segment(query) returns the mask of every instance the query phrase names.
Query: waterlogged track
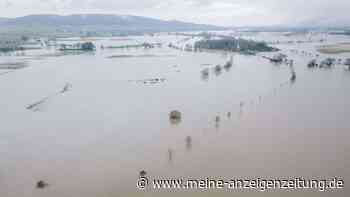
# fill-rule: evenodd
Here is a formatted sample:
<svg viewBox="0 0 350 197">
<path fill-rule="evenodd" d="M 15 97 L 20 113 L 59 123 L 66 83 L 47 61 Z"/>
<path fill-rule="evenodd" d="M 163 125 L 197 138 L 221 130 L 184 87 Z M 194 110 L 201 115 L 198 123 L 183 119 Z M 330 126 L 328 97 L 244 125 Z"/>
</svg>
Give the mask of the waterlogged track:
<svg viewBox="0 0 350 197">
<path fill-rule="evenodd" d="M 40 106 L 44 104 L 48 101 L 50 100 L 48 99 L 53 99 L 55 97 L 65 93 L 65 92 L 69 91 L 72 86 L 71 84 L 67 83 L 63 88 L 62 90 L 50 96 L 48 96 L 34 103 L 27 106 L 26 109 L 34 111 L 38 111 L 40 110 Z"/>
<path fill-rule="evenodd" d="M 285 64 L 273 64 L 260 56 L 265 55 L 271 57 L 271 53 L 248 56 L 219 52 L 187 52 L 166 47 L 168 41 L 184 40 L 179 36 L 132 37 L 126 40 L 97 40 L 97 45 L 133 44 L 133 40 L 165 43 L 162 48 L 146 49 L 98 49 L 95 53 L 46 57 L 40 60 L 29 60 L 29 66 L 0 77 L 1 100 L 0 105 L 0 115 L 3 119 L 0 129 L 0 151 L 1 155 L 0 184 L 2 197 L 67 196 L 174 196 L 179 194 L 167 192 L 138 191 L 135 185 L 141 170 L 145 170 L 150 177 L 181 178 L 196 178 L 217 177 L 222 179 L 240 177 L 286 177 L 327 178 L 340 177 L 349 182 L 349 169 L 350 161 L 346 150 L 349 150 L 349 126 L 350 109 L 346 108 L 350 95 L 350 72 L 339 66 L 329 69 L 307 69 L 307 64 L 311 57 L 291 51 L 296 48 L 315 53 L 315 49 L 309 42 L 298 45 L 278 45 L 294 62 L 293 69 Z M 258 193 L 270 196 L 305 196 L 305 191 Z M 182 192 L 183 196 L 211 195 L 220 196 L 232 196 L 231 192 L 200 193 Z M 329 193 L 306 191 L 307 196 L 329 196 Z M 333 196 L 346 196 L 350 190 L 346 189 L 332 193 Z M 138 58 L 105 58 L 112 56 L 134 55 Z M 241 192 L 240 196 L 256 196 L 254 192 Z M 225 68 L 232 55 L 233 64 Z M 293 70 L 297 77 L 292 81 Z"/>
</svg>

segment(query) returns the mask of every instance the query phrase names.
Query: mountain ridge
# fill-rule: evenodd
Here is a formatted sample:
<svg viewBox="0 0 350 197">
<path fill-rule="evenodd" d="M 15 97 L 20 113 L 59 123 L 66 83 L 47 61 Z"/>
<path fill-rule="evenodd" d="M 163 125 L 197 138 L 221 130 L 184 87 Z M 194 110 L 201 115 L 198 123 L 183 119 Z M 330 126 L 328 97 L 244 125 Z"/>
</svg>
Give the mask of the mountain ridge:
<svg viewBox="0 0 350 197">
<path fill-rule="evenodd" d="M 223 27 L 213 25 L 199 24 L 179 21 L 173 20 L 164 20 L 147 17 L 128 15 L 97 14 L 82 14 L 62 15 L 46 14 L 44 15 L 29 15 L 20 17 L 12 18 L 0 18 L 0 27 L 16 27 L 37 26 L 54 27 L 52 28 L 70 27 L 74 29 L 82 28 L 87 27 L 99 27 L 103 26 L 105 30 L 106 29 L 130 30 L 141 31 L 177 31 L 181 30 L 185 31 L 192 30 L 211 30 L 226 29 Z"/>
</svg>

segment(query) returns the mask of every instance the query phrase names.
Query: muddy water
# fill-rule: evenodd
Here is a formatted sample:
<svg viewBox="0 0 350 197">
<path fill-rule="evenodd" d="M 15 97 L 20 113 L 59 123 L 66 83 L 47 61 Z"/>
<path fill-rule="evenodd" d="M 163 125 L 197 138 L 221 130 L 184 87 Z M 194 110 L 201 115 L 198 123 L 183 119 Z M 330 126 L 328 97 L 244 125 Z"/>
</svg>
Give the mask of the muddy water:
<svg viewBox="0 0 350 197">
<path fill-rule="evenodd" d="M 183 196 L 331 196 L 348 196 L 350 191 L 347 186 L 350 177 L 349 132 L 350 126 L 348 101 L 350 97 L 350 72 L 339 66 L 330 70 L 308 70 L 305 65 L 310 58 L 299 54 L 289 54 L 295 61 L 294 65 L 297 75 L 295 83 L 289 82 L 290 74 L 289 66 L 272 64 L 258 56 L 244 56 L 235 54 L 233 68 L 219 72 L 213 71 L 216 64 L 224 64 L 230 54 L 205 52 L 201 53 L 185 52 L 164 47 L 149 50 L 131 49 L 98 50 L 94 53 L 59 56 L 29 60 L 29 67 L 0 76 L 1 99 L 0 104 L 0 192 L 2 197 L 73 196 L 176 196 L 180 193 L 141 191 L 136 190 L 136 181 L 141 170 L 146 170 L 150 177 L 191 178 L 221 177 L 226 178 L 245 177 L 268 178 L 283 177 L 328 178 L 339 177 L 345 180 L 345 189 L 334 192 L 288 191 L 258 192 L 254 190 L 235 193 L 218 191 L 201 193 L 181 192 Z M 136 43 L 148 40 L 164 42 L 177 37 L 136 37 L 131 41 L 101 40 L 98 44 Z M 170 124 L 168 114 L 173 110 L 180 110 L 183 118 L 178 125 Z M 291 48 L 314 50 L 311 44 L 279 46 L 288 53 Z M 42 190 L 34 188 L 39 180 L 45 180 L 50 186 Z M 47 97 L 34 111 L 28 110 L 27 106 Z M 68 92 L 57 94 L 67 83 L 72 85 Z M 115 55 L 138 55 L 137 57 L 119 58 L 106 58 Z M 209 67 L 209 78 L 203 78 L 200 71 Z M 150 84 L 150 79 L 166 79 Z M 34 51 L 23 55 L 26 57 L 38 53 Z M 221 121 L 214 121 L 218 115 Z M 25 58 L 16 56 L 11 58 Z"/>
</svg>

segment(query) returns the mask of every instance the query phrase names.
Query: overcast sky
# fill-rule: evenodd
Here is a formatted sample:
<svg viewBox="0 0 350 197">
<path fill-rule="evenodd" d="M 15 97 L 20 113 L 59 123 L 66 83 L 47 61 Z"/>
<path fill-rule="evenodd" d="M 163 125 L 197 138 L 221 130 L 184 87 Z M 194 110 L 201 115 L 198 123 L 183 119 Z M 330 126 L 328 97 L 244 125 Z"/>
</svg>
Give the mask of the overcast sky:
<svg viewBox="0 0 350 197">
<path fill-rule="evenodd" d="M 344 24 L 350 21 L 350 0 L 0 0 L 0 17 L 13 17 L 31 14 L 60 14 L 64 15 L 76 13 L 97 13 L 120 14 L 138 15 L 171 20 L 175 19 L 190 22 L 203 23 L 230 26 L 260 25 L 297 24 L 312 23 L 335 24 L 333 23 Z"/>
</svg>

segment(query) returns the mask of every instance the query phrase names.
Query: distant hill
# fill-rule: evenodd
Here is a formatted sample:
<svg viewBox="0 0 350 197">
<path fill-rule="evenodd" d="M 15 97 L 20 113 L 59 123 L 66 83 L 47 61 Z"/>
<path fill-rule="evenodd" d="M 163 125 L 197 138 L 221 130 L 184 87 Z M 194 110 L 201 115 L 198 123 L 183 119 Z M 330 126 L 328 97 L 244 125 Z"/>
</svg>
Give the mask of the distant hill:
<svg viewBox="0 0 350 197">
<path fill-rule="evenodd" d="M 4 29 L 21 30 L 27 32 L 39 33 L 46 32 L 59 32 L 84 33 L 97 34 L 102 32 L 121 33 L 137 33 L 171 31 L 185 31 L 208 30 L 215 30 L 226 29 L 222 27 L 211 25 L 189 23 L 178 21 L 169 21 L 145 17 L 126 15 L 115 15 L 93 14 L 80 15 L 76 14 L 77 15 L 60 16 L 62 15 L 30 15 L 22 17 L 12 18 L 0 18 L 0 28 L 2 33 Z"/>
</svg>

